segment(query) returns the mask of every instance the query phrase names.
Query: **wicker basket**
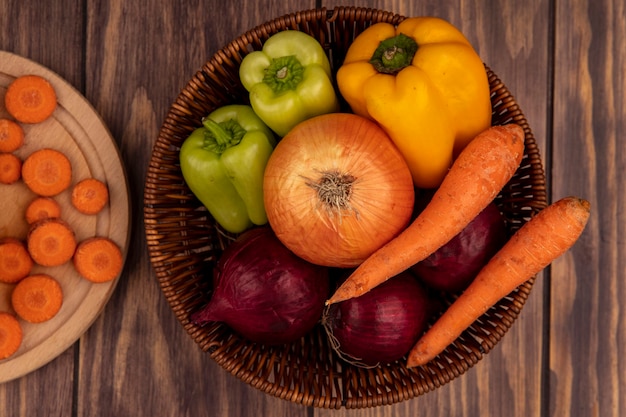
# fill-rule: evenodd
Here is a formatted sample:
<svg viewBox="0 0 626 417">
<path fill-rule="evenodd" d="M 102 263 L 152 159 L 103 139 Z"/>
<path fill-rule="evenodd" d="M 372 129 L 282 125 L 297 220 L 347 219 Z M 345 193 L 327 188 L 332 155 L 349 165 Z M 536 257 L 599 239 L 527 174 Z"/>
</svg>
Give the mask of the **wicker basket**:
<svg viewBox="0 0 626 417">
<path fill-rule="evenodd" d="M 388 12 L 370 9 L 337 7 L 333 10 L 318 9 L 299 12 L 274 19 L 245 33 L 216 53 L 191 79 L 172 105 L 154 146 L 145 186 L 144 216 L 149 255 L 161 288 L 175 315 L 195 342 L 226 370 L 259 390 L 296 403 L 324 408 L 363 408 L 404 401 L 435 389 L 464 373 L 496 345 L 518 316 L 531 290 L 534 280 L 525 283 L 491 309 L 442 354 L 425 366 L 407 369 L 404 360 L 366 370 L 346 364 L 333 352 L 321 327 L 295 343 L 286 346 L 270 347 L 248 342 L 223 325 L 216 323 L 199 327 L 189 321 L 189 315 L 205 305 L 211 295 L 211 269 L 231 237 L 219 232 L 210 217 L 186 186 L 179 167 L 178 150 L 183 141 L 193 129 L 199 126 L 202 117 L 221 105 L 248 102 L 248 95 L 239 82 L 238 68 L 243 56 L 253 50 L 258 50 L 269 36 L 284 29 L 300 30 L 314 36 L 327 49 L 334 71 L 338 68 L 351 41 L 367 27 L 376 22 L 400 23 L 404 17 Z M 545 178 L 536 142 L 523 114 L 505 85 L 487 68 L 492 96 L 493 124 L 518 123 L 525 131 L 525 156 L 517 173 L 497 198 L 497 203 L 504 215 L 511 233 L 546 205 Z"/>
</svg>

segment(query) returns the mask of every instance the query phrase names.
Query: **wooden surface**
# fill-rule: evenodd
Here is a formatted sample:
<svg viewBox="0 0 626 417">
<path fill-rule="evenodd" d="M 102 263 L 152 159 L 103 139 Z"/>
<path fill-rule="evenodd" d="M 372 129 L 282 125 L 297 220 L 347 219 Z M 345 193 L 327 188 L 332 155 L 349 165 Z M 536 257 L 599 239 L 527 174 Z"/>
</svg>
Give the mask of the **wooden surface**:
<svg viewBox="0 0 626 417">
<path fill-rule="evenodd" d="M 4 100 L 7 87 L 17 77 L 28 74 L 34 74 L 44 77 L 55 89 L 58 105 L 51 117 L 43 122 L 29 125 L 23 124 L 25 143 L 13 153 L 23 161 L 36 150 L 48 148 L 60 151 L 69 159 L 72 170 L 72 185 L 85 178 L 95 178 L 105 183 L 109 193 L 109 203 L 96 215 L 85 215 L 76 210 L 71 203 L 71 187 L 52 198 L 61 206 L 61 218 L 70 225 L 78 242 L 96 236 L 111 238 L 120 247 L 125 256 L 128 247 L 130 219 L 130 205 L 128 188 L 125 176 L 125 168 L 115 142 L 108 129 L 91 105 L 76 89 L 52 71 L 33 61 L 12 53 L 0 50 L 0 100 Z M 105 283 L 95 284 L 81 277 L 70 262 L 52 267 L 35 266 L 31 272 L 49 274 L 61 283 L 64 299 L 63 306 L 53 319 L 40 324 L 22 323 L 24 338 L 19 350 L 8 360 L 0 362 L 0 383 L 14 379 L 37 369 L 56 357 L 77 341 L 99 315 L 114 291 L 119 278 Z M 0 184 L 0 236 L 7 236 L 25 241 L 29 227 L 24 215 L 26 207 L 36 196 L 21 180 L 12 184 Z M 0 283 L 0 311 L 11 311 L 10 295 L 14 285 Z M 0 117 L 10 117 L 3 105 L 0 109 Z"/>
<path fill-rule="evenodd" d="M 0 385 L 0 415 L 5 416 L 317 416 L 576 416 L 626 416 L 626 323 L 621 300 L 626 296 L 624 254 L 626 158 L 624 153 L 626 76 L 626 13 L 622 0 L 581 1 L 531 0 L 525 2 L 440 0 L 408 1 L 345 1 L 340 4 L 378 8 L 406 15 L 436 15 L 450 20 L 465 33 L 483 58 L 515 96 L 525 114 L 542 149 L 551 201 L 572 193 L 590 199 L 594 209 L 588 228 L 576 246 L 541 275 L 520 317 L 496 348 L 469 372 L 439 390 L 397 405 L 363 410 L 328 410 L 307 408 L 263 394 L 222 370 L 198 349 L 176 321 L 158 287 L 147 254 L 141 214 L 144 179 L 151 148 L 169 105 L 194 72 L 216 51 L 245 30 L 271 18 L 305 8 L 336 5 L 326 1 L 173 2 L 169 1 L 86 1 L 58 0 L 40 8 L 40 2 L 29 0 L 0 0 L 0 48 L 30 58 L 52 69 L 86 96 L 111 130 L 127 167 L 134 214 L 127 264 L 115 292 L 99 318 L 80 340 L 49 364 L 22 378 Z"/>
</svg>

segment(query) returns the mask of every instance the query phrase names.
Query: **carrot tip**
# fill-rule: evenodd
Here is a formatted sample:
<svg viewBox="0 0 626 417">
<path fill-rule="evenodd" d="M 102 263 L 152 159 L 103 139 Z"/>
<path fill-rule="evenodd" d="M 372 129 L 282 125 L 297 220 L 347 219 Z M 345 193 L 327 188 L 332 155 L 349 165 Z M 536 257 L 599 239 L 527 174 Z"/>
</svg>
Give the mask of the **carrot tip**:
<svg viewBox="0 0 626 417">
<path fill-rule="evenodd" d="M 419 341 L 410 352 L 408 356 L 407 362 L 406 364 L 407 368 L 410 368 L 424 365 L 434 358 L 425 351 L 423 351 L 422 346 Z"/>
</svg>

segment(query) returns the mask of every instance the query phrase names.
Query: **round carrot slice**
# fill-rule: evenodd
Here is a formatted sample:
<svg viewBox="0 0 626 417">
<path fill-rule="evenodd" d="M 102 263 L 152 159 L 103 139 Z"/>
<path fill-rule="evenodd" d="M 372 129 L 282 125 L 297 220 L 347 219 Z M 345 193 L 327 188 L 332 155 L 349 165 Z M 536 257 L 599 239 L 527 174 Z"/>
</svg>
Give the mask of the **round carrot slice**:
<svg viewBox="0 0 626 417">
<path fill-rule="evenodd" d="M 24 123 L 39 123 L 44 121 L 49 118 L 57 107 L 57 97 L 54 87 L 47 80 L 40 76 L 34 75 L 26 75 L 16 78 L 8 87 L 5 96 L 5 102 L 6 110 L 18 121 Z"/>
<path fill-rule="evenodd" d="M 17 123 L 11 120 L 7 119 L 0 119 L 0 152 L 12 152 L 16 150 L 22 146 L 24 142 L 24 132 L 22 127 Z"/>
<path fill-rule="evenodd" d="M 29 155 L 25 160 L 22 166 L 22 179 L 29 189 L 38 195 L 45 196 L 54 196 L 69 188 L 72 178 L 72 169 L 70 161 L 62 152 L 53 149 L 45 148 L 36 151 Z"/>
<path fill-rule="evenodd" d="M 78 244 L 73 260 L 75 268 L 80 275 L 91 282 L 100 283 L 110 281 L 116 278 L 121 272 L 123 265 L 123 258 L 121 250 L 119 246 L 109 238 L 96 236 L 85 240 Z"/>
<path fill-rule="evenodd" d="M 87 178 L 77 183 L 72 190 L 71 201 L 74 207 L 81 213 L 90 215 L 99 213 L 106 205 L 109 199 L 108 189 L 105 183 L 95 178 Z"/>
<path fill-rule="evenodd" d="M 12 314 L 5 312 L 0 312 L 0 360 L 8 358 L 18 350 L 22 342 L 23 336 L 23 332 L 20 324 L 17 318 Z"/>
<path fill-rule="evenodd" d="M 20 281 L 15 287 L 11 295 L 11 300 L 12 306 L 18 316 L 24 320 L 33 323 L 41 323 L 49 320 L 55 316 L 61 308 L 63 303 L 63 293 L 62 288 L 57 280 L 46 274 L 35 274 L 27 277 Z"/>
<path fill-rule="evenodd" d="M 21 174 L 22 162 L 17 156 L 11 153 L 0 153 L 0 183 L 5 184 L 12 184 L 16 182 L 21 178 Z"/>
<path fill-rule="evenodd" d="M 51 218 L 41 220 L 32 224 L 27 237 L 27 247 L 31 257 L 36 264 L 43 266 L 56 266 L 61 265 L 69 261 L 72 257 L 75 251 L 77 244 L 75 233 L 68 223 L 58 218 Z"/>
<path fill-rule="evenodd" d="M 5 238 L 0 240 L 0 282 L 12 284 L 17 282 L 29 275 L 33 266 L 33 261 L 24 244 L 16 238 Z"/>
<path fill-rule="evenodd" d="M 60 218 L 61 214 L 61 206 L 56 200 L 50 197 L 43 197 L 39 196 L 32 200 L 26 208 L 25 217 L 28 224 L 32 224 L 40 220 L 51 218 Z"/>
</svg>

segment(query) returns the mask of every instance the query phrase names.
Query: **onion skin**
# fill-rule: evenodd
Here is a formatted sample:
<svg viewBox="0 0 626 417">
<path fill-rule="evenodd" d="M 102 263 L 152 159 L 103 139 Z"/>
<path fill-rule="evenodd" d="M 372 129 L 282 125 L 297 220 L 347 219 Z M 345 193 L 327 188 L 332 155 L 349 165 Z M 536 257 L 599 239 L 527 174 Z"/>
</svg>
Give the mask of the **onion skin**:
<svg viewBox="0 0 626 417">
<path fill-rule="evenodd" d="M 213 280 L 215 287 L 211 300 L 204 308 L 190 317 L 193 322 L 200 325 L 210 321 L 216 321 L 225 323 L 242 336 L 252 341 L 270 345 L 276 345 L 294 342 L 310 331 L 320 320 L 329 291 L 329 277 L 327 268 L 312 264 L 299 258 L 286 248 L 275 236 L 268 226 L 251 229 L 245 232 L 225 250 L 218 262 L 214 274 Z"/>
<path fill-rule="evenodd" d="M 399 360 L 409 352 L 426 328 L 427 322 L 433 312 L 433 305 L 425 288 L 413 275 L 405 271 L 371 290 L 361 296 L 327 306 L 322 320 L 333 347 L 340 357 L 354 365 L 367 367 Z"/>
<path fill-rule="evenodd" d="M 463 290 L 469 285 L 480 270 L 507 240 L 507 234 L 504 219 L 495 203 L 491 203 L 455 237 L 427 258 L 411 267 L 411 269 L 424 284 L 434 289 L 449 292 L 458 292 Z"/>
<path fill-rule="evenodd" d="M 264 179 L 264 200 L 269 223 L 280 240 L 297 255 L 315 264 L 344 268 L 356 266 L 406 227 L 412 215 L 415 194 L 411 174 L 401 154 L 384 131 L 372 121 L 354 114 L 334 113 L 312 118 L 296 126 L 278 143 L 267 164 Z M 325 181 L 331 184 L 340 183 L 349 198 L 322 198 L 320 190 Z"/>
</svg>

